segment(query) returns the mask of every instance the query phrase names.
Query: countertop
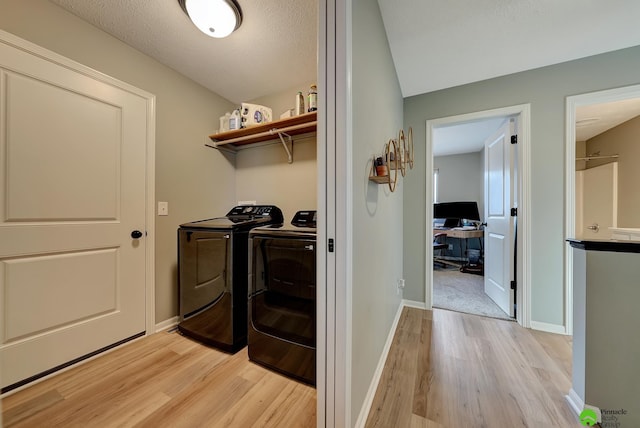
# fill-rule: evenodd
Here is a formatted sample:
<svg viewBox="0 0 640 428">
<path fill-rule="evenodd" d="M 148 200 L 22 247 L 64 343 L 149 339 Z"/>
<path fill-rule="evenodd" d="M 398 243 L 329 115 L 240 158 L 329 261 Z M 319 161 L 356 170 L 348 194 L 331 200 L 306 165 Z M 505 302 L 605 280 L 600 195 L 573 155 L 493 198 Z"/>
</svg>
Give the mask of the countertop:
<svg viewBox="0 0 640 428">
<path fill-rule="evenodd" d="M 608 251 L 613 252 L 636 253 L 640 253 L 640 242 L 636 241 L 620 240 L 583 240 L 574 238 L 570 238 L 566 240 L 572 246 L 570 247 L 591 251 Z"/>
</svg>

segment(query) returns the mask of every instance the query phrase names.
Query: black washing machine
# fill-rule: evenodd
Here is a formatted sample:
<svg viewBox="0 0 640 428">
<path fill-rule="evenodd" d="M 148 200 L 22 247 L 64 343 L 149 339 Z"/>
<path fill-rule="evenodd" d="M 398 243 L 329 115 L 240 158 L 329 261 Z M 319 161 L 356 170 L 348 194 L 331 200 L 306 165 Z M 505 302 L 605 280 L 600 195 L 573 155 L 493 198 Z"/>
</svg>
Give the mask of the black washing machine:
<svg viewBox="0 0 640 428">
<path fill-rule="evenodd" d="M 249 320 L 248 353 L 250 360 L 296 379 L 315 386 L 316 378 L 316 211 L 300 211 L 294 216 L 291 226 L 271 226 L 252 229 L 250 233 Z"/>
<path fill-rule="evenodd" d="M 228 352 L 233 353 L 246 346 L 247 337 L 248 255 L 248 235 L 250 230 L 256 227 L 283 223 L 283 215 L 279 208 L 270 205 L 236 206 L 224 217 L 214 218 L 183 224 L 178 229 L 179 310 L 179 320 L 178 329 L 185 335 Z"/>
</svg>

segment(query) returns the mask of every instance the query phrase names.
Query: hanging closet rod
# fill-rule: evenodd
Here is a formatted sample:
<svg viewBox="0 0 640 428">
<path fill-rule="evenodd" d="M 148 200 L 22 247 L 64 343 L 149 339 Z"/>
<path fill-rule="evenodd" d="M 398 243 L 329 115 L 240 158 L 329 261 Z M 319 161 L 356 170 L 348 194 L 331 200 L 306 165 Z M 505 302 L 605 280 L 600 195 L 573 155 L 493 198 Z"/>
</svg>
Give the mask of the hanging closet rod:
<svg viewBox="0 0 640 428">
<path fill-rule="evenodd" d="M 617 155 L 600 155 L 594 156 L 578 157 L 577 156 L 576 161 L 587 161 L 599 159 L 619 158 L 619 155 L 615 154 Z"/>
</svg>

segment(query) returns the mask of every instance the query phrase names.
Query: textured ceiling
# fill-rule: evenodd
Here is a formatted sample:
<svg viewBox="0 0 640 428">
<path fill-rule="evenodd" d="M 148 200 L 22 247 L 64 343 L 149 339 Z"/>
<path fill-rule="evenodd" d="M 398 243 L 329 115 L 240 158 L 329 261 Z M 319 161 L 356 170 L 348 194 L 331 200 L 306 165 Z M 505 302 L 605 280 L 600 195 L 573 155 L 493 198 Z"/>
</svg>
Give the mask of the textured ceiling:
<svg viewBox="0 0 640 428">
<path fill-rule="evenodd" d="M 239 0 L 243 15 L 243 22 L 239 29 L 225 39 L 215 39 L 202 34 L 190 21 L 176 0 L 50 0 L 74 14 L 231 101 L 238 103 L 285 90 L 297 85 L 315 81 L 317 73 L 317 0 Z"/>
<path fill-rule="evenodd" d="M 402 92 L 405 97 L 615 50 L 640 44 L 640 0 L 378 0 Z M 238 0 L 244 17 L 241 27 L 226 39 L 213 39 L 199 32 L 184 13 L 176 0 L 50 0 L 64 8 L 233 102 L 239 103 L 282 91 L 317 79 L 317 42 L 318 0 Z"/>
<path fill-rule="evenodd" d="M 640 44 L 640 1 L 634 0 L 378 0 L 397 73 L 403 94 L 406 97 L 571 60 Z"/>
<path fill-rule="evenodd" d="M 405 97 L 539 67 L 640 44 L 640 1 L 636 0 L 461 0 L 378 0 L 402 92 Z M 317 0 L 239 0 L 243 14 L 243 22 L 240 28 L 226 39 L 213 39 L 199 32 L 184 13 L 176 0 L 50 0 L 69 11 L 235 103 L 251 100 L 316 80 L 317 66 Z M 480 150 L 486 137 L 499 127 L 497 123 L 486 121 L 443 127 L 435 131 L 434 155 L 446 155 Z M 577 111 L 578 121 L 587 118 L 577 128 L 577 140 L 585 140 L 638 114 L 628 110 L 633 101 L 620 104 L 596 107 L 586 106 Z"/>
</svg>

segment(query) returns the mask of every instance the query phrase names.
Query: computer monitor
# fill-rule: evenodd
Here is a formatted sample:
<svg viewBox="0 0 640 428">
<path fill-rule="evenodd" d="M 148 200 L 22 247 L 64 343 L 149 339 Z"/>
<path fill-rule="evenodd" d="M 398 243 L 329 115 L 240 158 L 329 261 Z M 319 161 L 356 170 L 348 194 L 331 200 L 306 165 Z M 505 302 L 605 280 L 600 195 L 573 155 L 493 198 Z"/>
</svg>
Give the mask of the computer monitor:
<svg viewBox="0 0 640 428">
<path fill-rule="evenodd" d="M 473 220 L 479 221 L 480 217 L 477 202 L 451 202 L 435 203 L 433 217 L 440 219 L 445 219 L 444 227 L 453 227 L 460 226 L 462 219 Z"/>
</svg>

